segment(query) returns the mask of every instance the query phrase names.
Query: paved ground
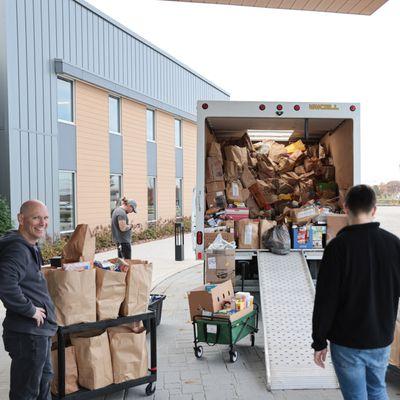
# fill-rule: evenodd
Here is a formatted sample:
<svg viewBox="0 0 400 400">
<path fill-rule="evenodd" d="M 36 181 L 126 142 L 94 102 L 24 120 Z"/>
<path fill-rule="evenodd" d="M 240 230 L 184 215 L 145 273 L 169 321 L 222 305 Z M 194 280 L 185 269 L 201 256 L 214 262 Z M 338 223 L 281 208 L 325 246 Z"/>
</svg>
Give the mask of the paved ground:
<svg viewBox="0 0 400 400">
<path fill-rule="evenodd" d="M 257 335 L 255 348 L 251 348 L 247 339 L 238 345 L 239 359 L 234 365 L 228 362 L 227 346 L 205 347 L 203 359 L 197 360 L 193 353 L 193 333 L 189 318 L 186 291 L 202 283 L 201 267 L 188 268 L 196 263 L 193 256 L 189 235 L 187 235 L 185 249 L 188 261 L 175 263 L 173 238 L 133 247 L 133 257 L 153 260 L 154 265 L 153 286 L 158 285 L 154 292 L 167 294 L 163 310 L 163 321 L 158 330 L 158 376 L 157 389 L 154 399 L 167 400 L 181 399 L 186 400 L 240 399 L 307 400 L 328 400 L 343 399 L 338 390 L 278 391 L 270 393 L 266 391 L 265 369 L 262 331 Z M 379 210 L 377 220 L 382 221 L 382 226 L 400 236 L 400 208 L 386 207 Z M 9 360 L 0 341 L 0 399 L 7 399 L 9 384 Z M 400 372 L 390 369 L 387 377 L 390 399 L 400 399 Z M 144 399 L 144 386 L 106 397 L 106 400 L 123 399 Z M 99 258 L 108 258 L 115 253 L 99 254 Z M 0 309 L 0 321 L 4 311 Z"/>
</svg>

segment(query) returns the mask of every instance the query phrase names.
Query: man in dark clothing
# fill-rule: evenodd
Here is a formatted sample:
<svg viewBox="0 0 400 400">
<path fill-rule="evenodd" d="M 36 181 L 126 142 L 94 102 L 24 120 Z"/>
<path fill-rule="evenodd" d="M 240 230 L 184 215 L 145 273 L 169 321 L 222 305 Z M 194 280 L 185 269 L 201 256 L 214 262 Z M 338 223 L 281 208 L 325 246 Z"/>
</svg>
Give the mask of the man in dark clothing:
<svg viewBox="0 0 400 400">
<path fill-rule="evenodd" d="M 390 349 L 394 331 L 400 292 L 400 242 L 399 238 L 380 228 L 378 223 L 373 221 L 376 211 L 376 198 L 372 189 L 365 185 L 359 185 L 350 189 L 345 200 L 345 210 L 348 215 L 349 225 L 341 230 L 336 237 L 326 247 L 317 282 L 313 319 L 313 343 L 315 363 L 324 368 L 327 351 L 327 340 L 329 340 L 332 359 L 345 400 L 387 400 L 385 377 Z"/>
<path fill-rule="evenodd" d="M 9 399 L 14 400 L 51 400 L 50 386 L 53 375 L 51 363 L 51 337 L 55 334 L 57 327 L 54 306 L 50 297 L 45 279 L 41 271 L 42 261 L 41 253 L 37 245 L 38 240 L 45 237 L 48 220 L 48 211 L 44 204 L 35 200 L 30 200 L 23 204 L 18 215 L 19 228 L 15 231 L 10 231 L 0 238 L 0 298 L 6 309 L 6 315 L 3 325 L 3 339 L 5 349 L 11 357 L 10 386 Z"/>
</svg>

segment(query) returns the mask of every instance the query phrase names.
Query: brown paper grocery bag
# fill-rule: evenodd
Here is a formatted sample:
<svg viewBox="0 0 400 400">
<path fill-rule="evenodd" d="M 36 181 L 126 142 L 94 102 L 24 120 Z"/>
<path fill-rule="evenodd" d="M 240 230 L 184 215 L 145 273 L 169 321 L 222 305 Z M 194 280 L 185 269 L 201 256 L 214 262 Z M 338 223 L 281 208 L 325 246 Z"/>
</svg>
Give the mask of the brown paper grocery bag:
<svg viewBox="0 0 400 400">
<path fill-rule="evenodd" d="M 64 247 L 62 253 L 62 262 L 66 263 L 82 261 L 93 261 L 95 254 L 95 235 L 93 235 L 88 225 L 86 224 L 79 224 L 75 229 L 71 237 L 67 243 Z"/>
<path fill-rule="evenodd" d="M 100 333 L 92 331 L 76 334 L 71 334 L 71 341 L 75 349 L 78 371 L 78 381 L 80 386 L 92 390 L 107 386 L 113 383 L 113 378 L 111 356 L 107 332 Z"/>
<path fill-rule="evenodd" d="M 125 299 L 122 304 L 120 313 L 124 316 L 132 315 L 147 312 L 148 308 L 149 299 L 152 280 L 152 264 L 147 261 L 139 260 L 130 260 L 126 259 L 125 262 L 129 264 L 129 267 L 126 278 L 126 290 Z"/>
<path fill-rule="evenodd" d="M 400 367 L 400 322 L 396 321 L 394 336 L 394 339 L 391 345 L 390 355 L 389 362 L 390 364 L 395 366 Z"/>
<path fill-rule="evenodd" d="M 119 314 L 120 307 L 125 298 L 126 288 L 126 272 L 118 272 L 105 270 L 100 268 L 96 268 L 96 303 L 97 319 L 101 320 L 117 318 Z"/>
<path fill-rule="evenodd" d="M 57 321 L 58 325 L 64 326 L 84 322 L 96 322 L 96 277 L 95 270 L 75 271 L 66 271 L 55 269 L 47 271 L 45 276 L 47 281 L 49 292 L 55 306 Z"/>
<path fill-rule="evenodd" d="M 76 360 L 75 349 L 73 346 L 65 347 L 65 394 L 69 394 L 75 392 L 79 390 L 78 383 L 78 372 Z M 52 364 L 54 375 L 51 385 L 51 392 L 56 395 L 58 394 L 58 353 L 56 349 L 51 352 Z"/>
<path fill-rule="evenodd" d="M 146 343 L 146 332 L 138 333 L 133 333 L 133 326 L 125 325 L 109 328 L 108 327 L 108 332 L 112 362 L 114 382 L 116 384 L 146 376 L 148 372 L 148 355 Z"/>
</svg>

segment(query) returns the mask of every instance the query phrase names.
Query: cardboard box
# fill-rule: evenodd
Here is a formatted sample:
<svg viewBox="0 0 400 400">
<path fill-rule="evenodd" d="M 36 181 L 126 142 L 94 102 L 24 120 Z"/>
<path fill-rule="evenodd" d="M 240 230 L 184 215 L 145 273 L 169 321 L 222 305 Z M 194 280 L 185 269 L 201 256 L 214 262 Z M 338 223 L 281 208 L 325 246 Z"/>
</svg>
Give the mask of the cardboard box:
<svg viewBox="0 0 400 400">
<path fill-rule="evenodd" d="M 245 207 L 237 207 L 235 208 L 227 208 L 225 211 L 226 218 L 234 221 L 238 221 L 244 219 L 248 219 L 249 217 L 249 208 Z"/>
<path fill-rule="evenodd" d="M 209 291 L 209 292 L 205 290 L 205 284 L 188 292 L 188 299 L 191 319 L 197 315 L 201 316 L 203 311 L 214 313 L 222 309 L 225 302 L 230 300 L 234 296 L 234 292 L 233 287 L 231 280 L 226 281 L 226 282 L 219 284 L 214 288 Z"/>
<path fill-rule="evenodd" d="M 235 249 L 225 249 L 223 250 L 207 250 L 206 253 L 205 269 L 206 283 L 222 283 L 231 280 L 233 287 L 235 283 Z"/>
<path fill-rule="evenodd" d="M 223 239 L 229 242 L 233 242 L 235 240 L 234 236 L 234 232 L 215 232 L 211 233 L 204 233 L 204 248 L 207 249 L 211 243 L 213 243 L 216 238 L 218 235 L 219 234 L 221 235 Z"/>
<path fill-rule="evenodd" d="M 206 199 L 207 207 L 210 208 L 217 208 L 222 209 L 227 207 L 227 203 L 225 193 L 224 191 L 220 191 L 216 192 L 206 193 Z"/>
<path fill-rule="evenodd" d="M 226 181 L 231 182 L 229 181 L 237 180 L 239 175 L 239 169 L 237 164 L 233 161 L 226 160 L 225 162 L 224 160 L 224 169 L 225 177 Z"/>
<path fill-rule="evenodd" d="M 247 148 L 243 147 L 235 146 L 226 146 L 224 150 L 225 150 L 225 154 L 226 160 L 235 162 L 239 167 L 243 167 L 243 166 L 248 164 L 248 159 Z"/>
<path fill-rule="evenodd" d="M 254 176 L 251 172 L 249 168 L 246 165 L 245 167 L 244 165 L 243 170 L 241 177 L 241 181 L 243 185 L 243 187 L 248 188 L 249 188 L 256 183 L 256 180 Z"/>
<path fill-rule="evenodd" d="M 262 219 L 259 222 L 259 238 L 260 242 L 259 247 L 260 249 L 264 249 L 265 247 L 262 242 L 262 240 L 263 234 L 267 232 L 275 226 L 276 226 L 276 221 L 273 221 Z"/>
<path fill-rule="evenodd" d="M 224 191 L 225 189 L 225 182 L 223 181 L 216 181 L 218 182 L 214 182 L 208 183 L 206 185 L 206 189 L 207 193 L 217 192 Z"/>
<path fill-rule="evenodd" d="M 341 229 L 348 225 L 348 218 L 346 214 L 328 214 L 327 217 L 327 243 L 334 238 Z"/>
<path fill-rule="evenodd" d="M 232 203 L 236 202 L 241 203 L 243 200 L 242 194 L 243 188 L 241 182 L 238 180 L 230 182 L 229 182 L 226 187 L 226 195 L 227 201 L 228 203 Z"/>
<path fill-rule="evenodd" d="M 208 156 L 210 157 L 214 157 L 223 162 L 223 158 L 221 149 L 221 145 L 217 142 L 214 141 L 210 143 L 208 151 Z"/>
<path fill-rule="evenodd" d="M 310 225 L 298 226 L 293 225 L 292 230 L 292 248 L 295 249 L 312 249 L 313 247 L 313 238 L 312 233 L 313 233 Z"/>
<path fill-rule="evenodd" d="M 296 209 L 292 209 L 291 212 L 291 218 L 294 224 L 304 224 L 311 221 L 311 220 L 319 215 L 318 208 L 314 206 L 306 206 Z"/>
<path fill-rule="evenodd" d="M 259 222 L 255 220 L 247 219 L 243 219 L 238 222 L 238 249 L 259 249 Z"/>
<path fill-rule="evenodd" d="M 215 157 L 207 157 L 206 162 L 206 183 L 214 182 L 219 181 L 224 181 L 224 178 L 222 162 L 217 158 Z"/>
</svg>

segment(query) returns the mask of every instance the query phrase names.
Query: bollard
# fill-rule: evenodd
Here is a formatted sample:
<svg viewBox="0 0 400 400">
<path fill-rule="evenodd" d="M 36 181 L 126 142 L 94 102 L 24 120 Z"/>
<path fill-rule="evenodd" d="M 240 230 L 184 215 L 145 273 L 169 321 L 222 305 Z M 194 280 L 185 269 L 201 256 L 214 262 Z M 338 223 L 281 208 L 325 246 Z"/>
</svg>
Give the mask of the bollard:
<svg viewBox="0 0 400 400">
<path fill-rule="evenodd" d="M 184 226 L 182 222 L 176 222 L 175 225 L 175 260 L 178 261 L 183 261 L 184 259 Z"/>
</svg>

